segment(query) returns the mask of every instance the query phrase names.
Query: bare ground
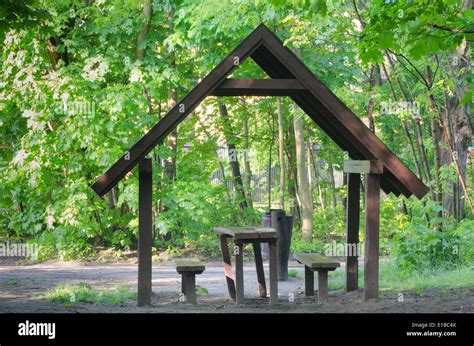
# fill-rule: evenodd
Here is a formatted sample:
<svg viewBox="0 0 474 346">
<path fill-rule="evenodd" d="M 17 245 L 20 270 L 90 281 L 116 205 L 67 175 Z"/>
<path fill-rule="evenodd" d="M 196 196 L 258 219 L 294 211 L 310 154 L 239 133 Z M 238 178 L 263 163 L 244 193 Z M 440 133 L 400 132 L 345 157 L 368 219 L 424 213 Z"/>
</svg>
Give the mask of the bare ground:
<svg viewBox="0 0 474 346">
<path fill-rule="evenodd" d="M 426 290 L 420 294 L 410 291 L 404 292 L 404 301 L 399 303 L 397 293 L 387 293 L 375 300 L 364 302 L 362 290 L 348 293 L 342 290 L 330 291 L 328 300 L 323 303 L 318 303 L 317 297 L 304 297 L 303 267 L 290 261 L 290 269 L 298 270 L 298 277 L 279 283 L 279 305 L 270 308 L 268 299 L 258 297 L 255 269 L 252 263 L 245 263 L 245 292 L 246 300 L 244 305 L 238 307 L 228 297 L 222 262 L 206 262 L 206 272 L 197 276 L 197 285 L 208 290 L 208 295 L 198 295 L 198 306 L 179 302 L 180 276 L 175 270 L 174 263 L 169 261 L 154 265 L 153 270 L 153 306 L 145 308 L 138 308 L 134 299 L 116 307 L 105 304 L 96 304 L 78 303 L 74 308 L 49 302 L 44 297 L 48 290 L 64 283 L 74 285 L 84 281 L 97 290 L 109 290 L 120 284 L 127 285 L 132 291 L 136 290 L 137 267 L 135 263 L 105 264 L 74 262 L 52 261 L 34 265 L 18 265 L 10 263 L 0 263 L 0 313 L 57 313 L 61 312 L 80 313 L 212 313 L 216 312 L 227 313 L 345 313 L 411 313 L 474 312 L 474 289 L 441 291 L 434 289 Z M 266 275 L 269 269 L 265 266 Z"/>
</svg>

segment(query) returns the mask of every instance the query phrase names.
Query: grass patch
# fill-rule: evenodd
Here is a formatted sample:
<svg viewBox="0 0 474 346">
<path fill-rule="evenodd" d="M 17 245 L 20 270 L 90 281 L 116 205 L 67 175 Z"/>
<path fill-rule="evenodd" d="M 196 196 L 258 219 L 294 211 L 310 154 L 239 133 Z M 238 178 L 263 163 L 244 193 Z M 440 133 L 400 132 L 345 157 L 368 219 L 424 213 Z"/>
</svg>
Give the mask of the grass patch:
<svg viewBox="0 0 474 346">
<path fill-rule="evenodd" d="M 301 278 L 298 271 L 293 269 L 292 269 L 288 271 L 288 277 L 293 278 Z"/>
<path fill-rule="evenodd" d="M 5 281 L 4 282 L 5 285 L 14 286 L 12 285 L 17 285 L 17 279 L 12 279 L 14 278 L 10 279 L 9 279 Z"/>
<path fill-rule="evenodd" d="M 46 294 L 45 298 L 49 301 L 53 303 L 63 304 L 69 307 L 74 306 L 78 303 L 102 304 L 117 305 L 121 304 L 135 297 L 135 293 L 130 292 L 129 288 L 124 285 L 117 285 L 114 291 L 101 291 L 101 292 L 94 290 L 88 283 L 79 283 L 76 287 L 68 284 L 62 284 L 52 289 Z"/>
<path fill-rule="evenodd" d="M 415 272 L 407 276 L 402 275 L 391 260 L 380 260 L 379 289 L 382 294 L 396 293 L 413 290 L 417 293 L 421 293 L 426 289 L 439 289 L 443 290 L 452 289 L 462 289 L 474 287 L 474 276 L 470 267 L 466 266 L 450 270 L 444 269 L 431 270 L 420 273 Z M 329 290 L 335 290 L 345 289 L 345 272 L 344 268 L 340 268 L 333 272 L 329 272 Z M 364 269 L 359 267 L 359 287 L 364 288 Z"/>
<path fill-rule="evenodd" d="M 208 296 L 209 294 L 208 290 L 205 288 L 197 286 L 196 289 L 196 293 L 199 295 L 204 296 Z"/>
</svg>

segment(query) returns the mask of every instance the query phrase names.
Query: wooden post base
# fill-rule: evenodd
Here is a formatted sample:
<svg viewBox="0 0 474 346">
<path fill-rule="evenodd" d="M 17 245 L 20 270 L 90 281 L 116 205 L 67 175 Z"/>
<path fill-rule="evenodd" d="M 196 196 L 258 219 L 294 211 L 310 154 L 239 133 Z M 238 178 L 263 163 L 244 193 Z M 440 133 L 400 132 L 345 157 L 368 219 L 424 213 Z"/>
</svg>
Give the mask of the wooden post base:
<svg viewBox="0 0 474 346">
<path fill-rule="evenodd" d="M 186 274 L 182 274 L 182 293 L 186 296 L 186 303 L 197 304 L 196 294 L 195 275 L 194 273 L 184 273 Z"/>
<path fill-rule="evenodd" d="M 323 302 L 323 301 L 327 300 L 328 294 L 328 271 L 324 270 L 319 270 L 318 273 L 318 298 L 319 302 Z"/>
<path fill-rule="evenodd" d="M 380 197 L 380 175 L 372 174 L 368 174 L 366 178 L 366 203 L 365 210 L 366 214 L 365 219 L 365 244 L 364 267 L 364 296 L 365 300 L 376 298 L 378 298 L 379 282 L 379 219 Z"/>
</svg>

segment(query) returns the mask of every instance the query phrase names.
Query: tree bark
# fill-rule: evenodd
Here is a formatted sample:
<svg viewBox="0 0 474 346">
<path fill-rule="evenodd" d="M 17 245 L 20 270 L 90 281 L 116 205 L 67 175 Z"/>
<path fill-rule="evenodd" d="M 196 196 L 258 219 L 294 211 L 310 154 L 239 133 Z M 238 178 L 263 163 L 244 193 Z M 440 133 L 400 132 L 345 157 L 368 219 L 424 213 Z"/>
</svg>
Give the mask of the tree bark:
<svg viewBox="0 0 474 346">
<path fill-rule="evenodd" d="M 307 126 L 306 131 L 306 138 L 307 136 L 306 145 L 306 160 L 308 176 L 309 192 L 311 196 L 311 200 L 313 200 L 313 187 L 314 189 L 312 173 L 311 154 L 311 134 L 309 129 Z"/>
<path fill-rule="evenodd" d="M 335 183 L 334 170 L 333 163 L 331 159 L 328 159 L 328 170 L 330 178 L 331 189 L 332 205 L 333 208 L 336 208 L 337 204 L 336 190 Z"/>
<path fill-rule="evenodd" d="M 224 125 L 224 135 L 226 139 L 227 145 L 229 152 L 229 158 L 233 179 L 234 186 L 239 200 L 239 205 L 242 211 L 245 211 L 248 207 L 247 201 L 240 169 L 236 147 L 232 139 L 232 132 L 230 123 L 228 119 L 228 111 L 226 105 L 220 102 L 219 108 L 221 117 L 223 121 Z"/>
<path fill-rule="evenodd" d="M 441 140 L 439 123 L 434 119 L 431 121 L 432 141 L 433 139 L 434 152 L 435 174 L 434 178 L 435 182 L 435 189 L 434 193 L 435 197 L 435 201 L 440 205 L 441 205 L 443 197 L 442 196 L 441 184 L 439 175 L 441 166 L 440 155 L 441 157 L 440 150 L 439 141 Z M 441 211 L 437 213 L 439 218 L 441 216 Z"/>
<path fill-rule="evenodd" d="M 419 177 L 422 182 L 425 178 L 429 183 L 430 179 L 429 172 L 429 167 L 427 163 L 426 156 L 423 150 L 418 146 L 418 151 L 420 152 L 421 166 L 419 162 L 416 154 L 415 145 L 410 132 L 410 128 L 407 120 L 402 118 L 402 122 L 406 136 L 409 141 L 410 147 L 414 160 Z M 387 52 L 386 56 L 390 64 L 395 81 L 396 81 L 403 99 L 406 102 L 408 102 L 408 97 L 405 90 L 402 85 L 397 73 L 393 60 L 389 53 Z M 424 142 L 418 137 L 417 144 Z M 397 100 L 395 94 L 393 94 L 394 100 Z M 422 166 L 424 167 L 424 171 L 426 175 L 423 174 Z M 421 130 L 416 132 L 418 136 L 419 134 Z M 392 87 L 392 92 L 394 92 Z"/>
<path fill-rule="evenodd" d="M 374 98 L 375 88 L 378 83 L 377 82 L 377 76 L 380 76 L 380 72 L 379 68 L 377 64 L 375 64 L 371 66 L 369 79 L 369 98 L 367 114 L 368 119 L 369 123 L 369 127 L 372 132 L 375 133 L 375 125 L 373 116 L 374 104 Z"/>
<path fill-rule="evenodd" d="M 461 198 L 463 194 L 463 187 L 460 178 L 466 183 L 467 177 L 467 167 L 468 149 L 471 145 L 473 132 L 472 128 L 470 102 L 461 103 L 470 89 L 466 77 L 468 76 L 470 64 L 469 47 L 469 43 L 465 40 L 456 51 L 451 53 L 448 63 L 452 76 L 459 81 L 458 86 L 454 96 L 447 101 L 447 120 L 446 125 L 451 132 L 449 133 L 451 142 L 455 153 L 454 158 L 457 159 L 457 165 L 459 169 L 460 176 L 458 180 L 454 182 L 452 197 L 448 197 L 449 193 L 443 200 L 443 205 L 448 215 L 452 215 L 459 221 L 465 217 L 465 199 Z M 448 148 L 442 155 L 442 164 L 453 164 L 453 156 L 448 152 L 449 148 L 446 138 L 442 138 Z M 464 0 L 462 4 L 462 10 L 472 9 L 472 0 Z"/>
<path fill-rule="evenodd" d="M 296 150 L 296 154 L 299 195 L 301 200 L 302 220 L 302 235 L 303 239 L 310 240 L 312 239 L 312 203 L 308 178 L 308 174 L 306 165 L 304 136 L 303 123 L 300 115 L 296 115 L 294 118 L 294 126 Z"/>
<path fill-rule="evenodd" d="M 467 189 L 465 178 L 464 178 L 462 173 L 460 164 L 458 160 L 458 154 L 455 149 L 454 144 L 450 139 L 449 133 L 439 106 L 433 94 L 432 89 L 432 85 L 431 70 L 429 66 L 427 66 L 426 71 L 426 84 L 427 88 L 430 93 L 429 98 L 430 104 L 436 113 L 439 126 L 443 134 L 443 138 L 446 142 L 448 151 L 454 164 L 456 170 L 456 174 L 472 213 L 474 213 L 474 205 Z M 472 126 L 471 128 L 471 134 L 472 132 Z M 466 154 L 466 160 L 467 158 L 467 152 Z"/>
<path fill-rule="evenodd" d="M 270 115 L 271 119 L 271 121 L 269 124 L 270 129 L 271 133 L 271 142 L 269 147 L 269 151 L 268 172 L 267 189 L 268 197 L 268 207 L 269 211 L 271 209 L 272 201 L 272 162 L 273 164 L 272 159 L 273 147 L 275 140 L 275 135 L 274 116 L 273 111 Z"/>
<path fill-rule="evenodd" d="M 165 159 L 164 164 L 164 174 L 168 181 L 174 181 L 176 177 L 176 164 L 177 146 L 177 142 L 178 132 L 176 127 L 168 134 L 166 143 L 171 151 L 171 156 Z M 171 87 L 168 91 L 168 111 L 174 107 L 177 103 L 177 90 Z M 176 64 L 175 53 L 173 49 L 169 54 L 169 62 L 173 69 L 175 68 Z M 169 20 L 170 30 L 170 34 L 174 32 L 173 21 L 173 13 L 171 9 L 167 14 Z"/>
<path fill-rule="evenodd" d="M 250 148 L 249 142 L 248 123 L 248 118 L 246 118 L 243 123 L 244 139 L 244 150 L 245 148 L 244 157 L 244 183 L 248 198 L 248 204 L 250 208 L 253 208 L 253 202 L 251 196 L 251 186 L 252 174 L 249 157 L 248 156 Z"/>
<path fill-rule="evenodd" d="M 278 123 L 279 137 L 278 142 L 279 154 L 280 176 L 280 193 L 279 200 L 280 208 L 284 210 L 285 206 L 285 171 L 284 148 L 284 135 L 283 112 L 283 108 L 282 101 L 281 97 L 278 97 L 277 105 L 278 109 Z"/>
<path fill-rule="evenodd" d="M 288 192 L 292 202 L 290 206 L 290 210 L 294 218 L 295 227 L 301 227 L 301 210 L 299 206 L 297 192 L 297 177 L 295 160 L 296 156 L 296 151 L 294 131 L 294 125 L 293 115 L 290 113 L 288 125 L 287 137 L 287 141 L 288 145 L 284 147 L 287 156 L 288 168 Z"/>
<path fill-rule="evenodd" d="M 325 205 L 322 194 L 322 189 L 320 181 L 319 169 L 317 163 L 317 158 L 313 152 L 313 150 L 310 151 L 311 155 L 311 159 L 315 176 L 315 183 L 317 190 L 320 203 L 321 206 L 323 210 L 325 209 Z M 312 145 L 312 142 L 307 144 Z"/>
<path fill-rule="evenodd" d="M 146 36 L 148 33 L 150 28 L 152 15 L 152 0 L 143 0 L 143 9 L 144 25 L 142 29 L 141 29 L 137 38 L 136 54 L 136 59 L 141 59 L 144 57 L 145 49 L 144 43 Z"/>
</svg>

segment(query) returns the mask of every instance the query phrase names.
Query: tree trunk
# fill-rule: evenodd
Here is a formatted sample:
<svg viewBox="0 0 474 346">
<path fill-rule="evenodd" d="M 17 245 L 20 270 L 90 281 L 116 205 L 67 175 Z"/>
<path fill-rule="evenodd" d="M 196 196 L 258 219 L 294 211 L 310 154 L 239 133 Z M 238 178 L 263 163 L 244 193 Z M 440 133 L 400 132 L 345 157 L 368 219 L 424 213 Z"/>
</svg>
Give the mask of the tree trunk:
<svg viewBox="0 0 474 346">
<path fill-rule="evenodd" d="M 303 123 L 300 115 L 296 115 L 294 118 L 294 128 L 295 136 L 296 154 L 299 196 L 301 200 L 302 220 L 302 237 L 307 240 L 312 240 L 312 203 L 307 169 L 306 165 L 304 136 Z"/>
<path fill-rule="evenodd" d="M 273 147 L 275 140 L 275 135 L 274 116 L 273 111 L 270 115 L 271 117 L 271 121 L 269 124 L 271 135 L 271 142 L 269 147 L 269 151 L 268 172 L 267 188 L 268 198 L 268 209 L 271 209 L 272 201 L 272 195 L 271 197 L 272 191 L 272 159 Z"/>
<path fill-rule="evenodd" d="M 322 189 L 320 181 L 319 169 L 317 163 L 317 158 L 313 152 L 313 150 L 310 151 L 311 155 L 311 159 L 315 176 L 315 183 L 317 190 L 320 203 L 321 206 L 324 211 L 325 208 L 325 204 L 323 200 L 322 191 Z M 311 142 L 307 144 L 311 145 Z"/>
<path fill-rule="evenodd" d="M 233 179 L 234 186 L 239 200 L 239 205 L 242 211 L 245 211 L 248 207 L 248 205 L 246 197 L 242 178 L 235 144 L 233 143 L 231 126 L 228 117 L 228 113 L 227 108 L 225 104 L 221 103 L 219 106 L 220 114 L 224 124 L 224 135 L 226 139 L 227 145 L 229 152 L 229 158 Z"/>
<path fill-rule="evenodd" d="M 280 208 L 284 210 L 285 206 L 285 171 L 284 148 L 284 135 L 283 112 L 283 108 L 282 101 L 281 97 L 278 97 L 277 105 L 278 107 L 278 120 L 279 138 L 278 142 L 279 152 L 280 178 L 280 196 L 279 200 Z"/>
<path fill-rule="evenodd" d="M 470 66 L 469 47 L 468 42 L 464 41 L 456 51 L 452 53 L 450 61 L 448 62 L 452 76 L 459 81 L 455 96 L 451 98 L 447 101 L 446 118 L 447 118 L 446 125 L 448 128 L 451 141 L 455 153 L 454 157 L 457 158 L 457 163 L 462 181 L 467 182 L 467 167 L 468 149 L 471 145 L 473 132 L 472 128 L 470 102 L 460 103 L 466 96 L 469 90 L 469 85 L 465 78 L 468 76 Z M 443 205 L 448 215 L 452 215 L 459 221 L 465 217 L 465 199 L 462 198 L 464 191 L 459 179 L 454 182 L 452 196 L 446 193 L 443 201 Z M 442 164 L 453 164 L 453 159 L 447 150 L 442 156 Z M 463 10 L 472 9 L 472 0 L 463 0 L 462 7 Z M 443 141 L 448 145 L 445 137 Z"/>
<path fill-rule="evenodd" d="M 369 99 L 367 115 L 369 123 L 369 127 L 372 132 L 375 133 L 375 126 L 373 117 L 374 103 L 374 96 L 375 90 L 374 90 L 377 84 L 377 76 L 380 76 L 380 73 L 379 68 L 377 64 L 373 64 L 375 65 L 372 65 L 370 70 L 369 85 L 370 86 L 369 93 Z"/>
<path fill-rule="evenodd" d="M 426 75 L 425 79 L 427 88 L 430 93 L 429 98 L 430 104 L 436 113 L 439 126 L 443 133 L 444 139 L 447 145 L 447 148 L 455 167 L 456 173 L 457 178 L 463 190 L 466 199 L 468 203 L 472 213 L 474 213 L 474 205 L 473 203 L 466 185 L 466 182 L 464 178 L 462 173 L 460 164 L 458 160 L 458 154 L 453 143 L 450 138 L 447 127 L 444 120 L 439 106 L 433 94 L 432 85 L 433 85 L 431 75 L 432 75 L 430 66 L 427 66 L 426 71 Z M 471 130 L 472 133 L 472 127 Z"/>
<path fill-rule="evenodd" d="M 311 194 L 311 198 L 312 200 L 313 185 L 312 171 L 311 158 L 311 136 L 309 128 L 307 126 L 306 131 L 306 135 L 307 139 L 306 144 L 306 160 L 308 176 L 309 192 Z"/>
<path fill-rule="evenodd" d="M 246 118 L 243 123 L 244 139 L 244 150 L 245 148 L 244 157 L 244 176 L 243 178 L 246 192 L 247 192 L 248 199 L 248 203 L 250 208 L 253 208 L 253 202 L 251 196 L 251 185 L 252 173 L 250 165 L 250 161 L 248 156 L 250 147 L 249 145 L 248 122 L 248 118 Z"/>
<path fill-rule="evenodd" d="M 46 51 L 51 64 L 51 69 L 56 71 L 57 64 L 60 59 L 64 61 L 65 66 L 68 66 L 70 61 L 67 46 L 64 46 L 60 53 L 58 48 L 59 48 L 67 37 L 70 31 L 75 27 L 76 20 L 73 16 L 66 21 L 61 33 L 58 37 L 49 37 L 47 40 L 47 44 Z"/>
<path fill-rule="evenodd" d="M 288 136 L 287 141 L 288 145 L 285 146 L 285 150 L 288 160 L 287 159 L 288 165 L 288 177 L 287 181 L 289 182 L 288 187 L 288 192 L 292 202 L 290 206 L 290 210 L 292 215 L 293 215 L 295 227 L 301 227 L 301 210 L 299 206 L 297 194 L 297 177 L 295 161 L 296 153 L 295 138 L 294 136 L 293 115 L 290 114 L 290 118 L 288 124 L 288 131 L 286 132 Z"/>
<path fill-rule="evenodd" d="M 439 174 L 441 166 L 440 156 L 441 158 L 439 142 L 441 139 L 439 124 L 434 118 L 431 122 L 432 137 L 434 149 L 435 174 L 434 178 L 435 182 L 435 189 L 434 193 L 435 197 L 435 200 L 440 206 L 442 202 L 442 194 L 440 178 Z M 441 212 L 438 212 L 438 217 L 441 217 Z"/>
<path fill-rule="evenodd" d="M 416 153 L 415 145 L 410 132 L 410 128 L 407 120 L 402 118 L 401 120 L 402 122 L 405 134 L 409 142 L 410 148 L 414 161 L 417 171 L 419 177 L 422 182 L 424 178 L 428 177 L 424 175 Z M 394 63 L 390 55 L 387 52 L 386 56 L 390 64 L 393 75 L 398 86 L 403 99 L 406 102 L 408 102 L 408 98 L 406 93 L 403 87 L 396 71 Z M 391 87 L 391 90 L 394 101 L 397 101 L 396 95 L 395 95 L 393 87 Z M 429 172 L 429 168 L 425 166 L 425 172 Z M 423 156 L 423 153 L 420 153 L 421 157 Z M 387 73 L 387 77 L 389 80 L 389 76 Z M 423 165 L 423 158 L 421 161 Z M 417 143 L 421 143 L 418 140 Z M 421 149 L 418 147 L 419 151 Z"/>
<path fill-rule="evenodd" d="M 177 143 L 177 129 L 174 129 L 167 137 L 167 145 L 170 149 L 172 153 L 170 157 L 166 158 L 164 162 L 164 172 L 166 178 L 167 176 L 168 181 L 174 181 L 176 177 L 176 165 Z M 170 89 L 168 92 L 168 110 L 172 108 L 176 105 L 177 101 L 177 95 L 175 89 Z"/>
<path fill-rule="evenodd" d="M 332 207 L 335 208 L 336 208 L 337 204 L 337 200 L 335 183 L 334 170 L 333 163 L 331 159 L 328 159 L 328 167 L 330 180 L 330 184 L 332 200 Z"/>
<path fill-rule="evenodd" d="M 171 151 L 171 156 L 165 159 L 164 164 L 164 174 L 168 181 L 174 181 L 176 177 L 176 166 L 177 144 L 177 135 L 178 137 L 177 127 L 168 134 L 167 139 L 167 145 Z M 170 88 L 168 91 L 168 111 L 172 109 L 177 103 L 177 92 L 175 88 Z M 173 13 L 171 9 L 167 14 L 168 18 L 169 18 L 170 34 L 174 33 L 173 20 Z M 172 50 L 169 54 L 169 62 L 172 68 L 174 69 L 176 65 L 175 52 Z"/>
<path fill-rule="evenodd" d="M 143 5 L 143 9 L 144 25 L 142 29 L 141 29 L 137 38 L 136 54 L 136 59 L 141 59 L 144 57 L 145 49 L 144 42 L 147 34 L 148 34 L 150 27 L 152 15 L 152 0 L 144 0 Z"/>
</svg>

